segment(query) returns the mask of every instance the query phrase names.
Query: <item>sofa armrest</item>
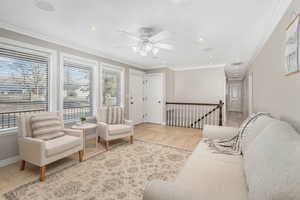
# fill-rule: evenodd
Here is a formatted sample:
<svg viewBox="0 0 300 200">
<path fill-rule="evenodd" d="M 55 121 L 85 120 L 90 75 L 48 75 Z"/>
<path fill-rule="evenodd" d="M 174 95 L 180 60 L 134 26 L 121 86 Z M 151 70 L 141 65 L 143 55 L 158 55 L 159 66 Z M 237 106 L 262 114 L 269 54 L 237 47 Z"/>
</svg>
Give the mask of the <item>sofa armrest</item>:
<svg viewBox="0 0 300 200">
<path fill-rule="evenodd" d="M 45 155 L 45 141 L 39 139 L 27 137 L 19 137 L 18 140 L 19 147 L 19 151 L 21 159 L 27 161 L 36 165 L 40 166 L 44 163 Z"/>
<path fill-rule="evenodd" d="M 150 182 L 146 185 L 146 187 L 144 193 L 143 200 L 202 200 L 197 198 L 196 199 L 196 195 L 182 185 L 170 182 L 166 182 L 159 180 L 155 180 Z"/>
<path fill-rule="evenodd" d="M 203 138 L 214 139 L 228 139 L 233 137 L 238 134 L 238 128 L 233 127 L 217 126 L 208 125 L 204 125 L 203 132 Z"/>
<path fill-rule="evenodd" d="M 124 120 L 125 124 L 129 126 L 134 126 L 134 122 L 131 120 Z"/>
</svg>

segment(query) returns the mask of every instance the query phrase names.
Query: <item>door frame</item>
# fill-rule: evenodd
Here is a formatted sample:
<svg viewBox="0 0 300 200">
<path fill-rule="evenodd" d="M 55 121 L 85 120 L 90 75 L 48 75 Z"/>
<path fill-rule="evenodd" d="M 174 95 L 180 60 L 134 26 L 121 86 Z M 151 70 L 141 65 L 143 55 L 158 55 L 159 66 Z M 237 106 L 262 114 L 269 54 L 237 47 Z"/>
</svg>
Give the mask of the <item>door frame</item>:
<svg viewBox="0 0 300 200">
<path fill-rule="evenodd" d="M 144 83 L 145 76 L 145 72 L 139 70 L 133 69 L 129 69 L 128 86 L 129 90 L 128 88 L 128 116 L 130 120 L 130 117 L 133 111 L 131 109 L 130 102 L 130 98 L 132 95 L 131 91 L 131 87 L 130 82 L 131 84 L 131 79 L 130 79 L 133 73 L 134 74 L 141 75 L 141 76 L 143 80 Z M 144 110 L 145 112 L 144 105 L 144 100 L 143 102 L 143 108 L 142 113 L 144 116 Z M 143 99 L 144 97 L 144 85 L 143 87 Z M 140 122 L 143 123 L 144 121 L 144 117 L 143 120 Z M 139 124 L 139 122 L 134 124 L 135 125 Z"/>
<path fill-rule="evenodd" d="M 153 77 L 157 76 L 161 78 L 162 95 L 161 110 L 161 120 L 160 124 L 162 125 L 166 125 L 166 117 L 165 113 L 166 105 L 166 74 L 163 72 L 154 72 L 152 73 L 146 73 L 144 76 L 144 80 L 148 77 Z M 146 111 L 145 108 L 144 111 Z M 145 119 L 144 122 L 146 122 Z"/>
<path fill-rule="evenodd" d="M 253 113 L 253 73 L 249 73 L 248 76 L 248 111 L 249 115 Z"/>
<path fill-rule="evenodd" d="M 231 112 L 242 112 L 242 108 L 243 102 L 242 95 L 243 85 L 242 81 L 238 80 L 233 80 L 235 81 L 230 81 L 228 85 L 229 86 L 228 101 L 228 111 Z M 239 85 L 240 87 L 241 92 L 240 95 L 240 108 L 239 110 L 235 109 L 232 109 L 231 102 L 231 91 L 232 85 Z"/>
</svg>

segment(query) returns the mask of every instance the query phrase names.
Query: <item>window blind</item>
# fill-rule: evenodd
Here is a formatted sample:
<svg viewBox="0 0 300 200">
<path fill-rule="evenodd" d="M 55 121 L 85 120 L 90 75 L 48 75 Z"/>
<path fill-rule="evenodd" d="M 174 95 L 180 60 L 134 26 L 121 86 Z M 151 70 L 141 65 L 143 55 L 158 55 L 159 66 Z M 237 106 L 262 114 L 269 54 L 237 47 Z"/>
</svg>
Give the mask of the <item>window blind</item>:
<svg viewBox="0 0 300 200">
<path fill-rule="evenodd" d="M 0 48 L 0 129 L 12 128 L 16 126 L 16 116 L 26 113 L 48 111 L 48 69 L 49 57 L 5 48 Z"/>
<path fill-rule="evenodd" d="M 103 88 L 103 105 L 108 106 L 117 106 L 121 105 L 121 80 L 122 72 L 119 70 L 111 69 L 107 68 L 103 68 L 103 74 L 102 78 Z"/>
<path fill-rule="evenodd" d="M 92 74 L 92 69 L 89 67 L 74 63 L 68 62 L 64 62 L 64 118 L 67 120 L 77 120 L 82 117 L 92 116 L 92 94 L 91 86 L 92 78 L 91 80 Z"/>
</svg>

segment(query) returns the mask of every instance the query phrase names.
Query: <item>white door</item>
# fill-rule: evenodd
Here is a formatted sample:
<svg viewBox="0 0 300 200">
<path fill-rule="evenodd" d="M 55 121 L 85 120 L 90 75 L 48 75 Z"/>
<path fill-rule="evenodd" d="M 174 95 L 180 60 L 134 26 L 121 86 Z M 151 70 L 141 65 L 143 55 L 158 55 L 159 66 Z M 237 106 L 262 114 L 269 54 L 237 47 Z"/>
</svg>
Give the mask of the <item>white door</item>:
<svg viewBox="0 0 300 200">
<path fill-rule="evenodd" d="M 143 85 L 144 77 L 144 72 L 139 71 L 130 69 L 129 78 L 129 118 L 135 123 L 133 124 L 138 124 L 143 122 L 144 106 L 143 98 L 144 96 L 144 89 Z"/>
<path fill-rule="evenodd" d="M 234 111 L 241 112 L 242 110 L 242 83 L 236 82 L 238 83 L 230 83 L 229 86 L 229 111 Z"/>
<path fill-rule="evenodd" d="M 149 74 L 145 76 L 144 86 L 145 96 L 145 102 L 144 100 L 145 106 L 145 116 L 144 121 L 147 122 L 153 123 L 162 124 L 163 120 L 163 99 L 164 101 L 163 92 L 163 76 L 160 72 L 156 74 Z"/>
</svg>

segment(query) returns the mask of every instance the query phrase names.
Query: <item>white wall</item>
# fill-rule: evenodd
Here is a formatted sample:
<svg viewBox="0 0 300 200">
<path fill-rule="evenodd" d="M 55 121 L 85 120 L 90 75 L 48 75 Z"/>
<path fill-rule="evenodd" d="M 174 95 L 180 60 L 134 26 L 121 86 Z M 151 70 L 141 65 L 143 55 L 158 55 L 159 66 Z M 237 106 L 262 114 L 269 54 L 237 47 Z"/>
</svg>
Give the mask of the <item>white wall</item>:
<svg viewBox="0 0 300 200">
<path fill-rule="evenodd" d="M 221 100 L 224 101 L 225 95 L 225 75 L 224 68 L 214 68 L 210 69 L 203 69 L 180 71 L 174 71 L 174 96 L 173 100 L 183 102 L 207 103 L 217 103 Z"/>
<path fill-rule="evenodd" d="M 262 111 L 269 112 L 283 120 L 290 122 L 300 132 L 300 108 L 299 104 L 300 100 L 300 73 L 288 76 L 285 76 L 286 71 L 285 70 L 284 58 L 285 50 L 285 41 L 286 29 L 289 23 L 290 23 L 295 12 L 300 12 L 300 0 L 294 0 L 267 42 L 262 50 L 256 58 L 250 68 L 250 70 L 253 74 L 253 106 L 254 112 Z"/>
</svg>

